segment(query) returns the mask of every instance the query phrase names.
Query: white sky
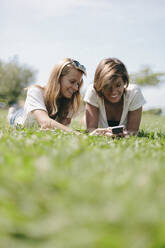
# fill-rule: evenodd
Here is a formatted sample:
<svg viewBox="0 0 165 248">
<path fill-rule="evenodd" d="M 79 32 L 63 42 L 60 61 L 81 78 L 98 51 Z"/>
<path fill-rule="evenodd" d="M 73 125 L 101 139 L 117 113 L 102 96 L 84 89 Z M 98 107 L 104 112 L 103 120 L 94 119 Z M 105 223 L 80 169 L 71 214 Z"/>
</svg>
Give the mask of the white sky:
<svg viewBox="0 0 165 248">
<path fill-rule="evenodd" d="M 53 66 L 61 59 L 65 57 L 70 57 L 80 61 L 87 69 L 88 76 L 85 80 L 85 85 L 92 81 L 95 69 L 100 60 L 106 57 L 116 57 L 122 60 L 126 65 L 129 73 L 136 72 L 144 65 L 150 65 L 154 71 L 165 71 L 165 51 L 164 47 L 165 41 L 165 0 L 13 0 L 0 0 L 0 60 L 7 61 L 15 55 L 18 55 L 20 63 L 27 64 L 38 71 L 37 78 L 37 83 L 46 83 Z M 158 92 L 154 90 L 148 91 L 144 90 L 144 93 L 150 105 L 158 106 L 163 104 L 165 108 L 165 100 L 158 97 L 160 90 L 157 86 Z M 165 87 L 161 87 L 161 94 L 163 89 L 165 95 Z"/>
</svg>

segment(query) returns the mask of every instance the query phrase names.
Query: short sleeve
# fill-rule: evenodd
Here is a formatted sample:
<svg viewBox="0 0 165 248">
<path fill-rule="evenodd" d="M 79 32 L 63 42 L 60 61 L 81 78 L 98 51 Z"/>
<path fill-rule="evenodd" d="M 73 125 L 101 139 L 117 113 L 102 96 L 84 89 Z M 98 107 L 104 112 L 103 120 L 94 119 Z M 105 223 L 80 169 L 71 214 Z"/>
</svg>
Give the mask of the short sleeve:
<svg viewBox="0 0 165 248">
<path fill-rule="evenodd" d="M 129 111 L 133 111 L 138 109 L 143 106 L 146 102 L 142 93 L 141 89 L 136 85 L 136 86 L 133 90 L 132 97 L 129 107 Z"/>
<path fill-rule="evenodd" d="M 97 94 L 94 88 L 93 89 L 93 84 L 91 87 L 90 85 L 86 92 L 84 99 L 84 101 L 98 108 L 99 107 Z"/>
<path fill-rule="evenodd" d="M 43 110 L 47 112 L 46 105 L 45 107 L 44 99 L 43 90 L 38 87 L 34 87 L 36 86 L 29 88 L 27 94 L 27 96 L 24 109 L 25 109 L 26 113 L 27 114 L 33 111 L 34 110 Z"/>
</svg>

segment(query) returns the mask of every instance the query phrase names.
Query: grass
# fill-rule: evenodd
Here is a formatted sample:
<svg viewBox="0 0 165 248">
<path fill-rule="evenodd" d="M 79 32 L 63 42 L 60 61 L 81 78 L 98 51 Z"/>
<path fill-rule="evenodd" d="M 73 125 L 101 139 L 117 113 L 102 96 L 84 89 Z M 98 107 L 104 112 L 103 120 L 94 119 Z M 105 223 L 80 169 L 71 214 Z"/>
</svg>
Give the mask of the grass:
<svg viewBox="0 0 165 248">
<path fill-rule="evenodd" d="M 139 137 L 132 137 L 124 139 L 111 139 L 107 137 L 91 137 L 83 133 L 78 136 L 61 132 L 15 129 L 7 126 L 5 119 L 6 112 L 1 110 L 0 115 L 0 248 L 29 248 L 82 248 L 165 248 L 165 213 L 164 209 L 165 189 L 165 182 L 164 178 L 165 170 L 165 117 L 145 114 L 142 121 Z M 72 126 L 78 127 L 76 120 Z"/>
</svg>

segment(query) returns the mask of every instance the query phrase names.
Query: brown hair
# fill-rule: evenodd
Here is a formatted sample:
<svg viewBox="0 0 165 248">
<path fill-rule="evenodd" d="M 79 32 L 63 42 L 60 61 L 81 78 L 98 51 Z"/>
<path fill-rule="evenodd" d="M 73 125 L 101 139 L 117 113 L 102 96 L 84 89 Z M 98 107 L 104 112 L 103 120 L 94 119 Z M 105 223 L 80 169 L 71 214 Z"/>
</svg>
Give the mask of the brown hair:
<svg viewBox="0 0 165 248">
<path fill-rule="evenodd" d="M 108 58 L 102 60 L 97 67 L 96 70 L 94 78 L 94 87 L 96 91 L 100 97 L 103 97 L 102 91 L 105 86 L 107 86 L 115 81 L 116 81 L 117 78 L 121 77 L 125 84 L 127 88 L 129 84 L 129 76 L 127 70 L 125 66 L 119 59 L 115 58 Z"/>
</svg>

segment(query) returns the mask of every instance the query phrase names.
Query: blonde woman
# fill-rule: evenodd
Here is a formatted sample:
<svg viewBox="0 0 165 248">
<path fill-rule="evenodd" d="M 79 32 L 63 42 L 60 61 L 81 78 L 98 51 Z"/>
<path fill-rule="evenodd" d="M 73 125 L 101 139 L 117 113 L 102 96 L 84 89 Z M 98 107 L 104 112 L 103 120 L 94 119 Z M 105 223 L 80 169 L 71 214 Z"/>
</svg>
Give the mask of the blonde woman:
<svg viewBox="0 0 165 248">
<path fill-rule="evenodd" d="M 51 74 L 48 82 L 46 86 L 42 87 L 38 85 L 35 85 L 28 88 L 27 95 L 25 103 L 24 108 L 14 111 L 14 108 L 9 109 L 8 120 L 11 125 L 15 125 L 20 124 L 24 126 L 31 126 L 36 123 L 42 128 L 54 129 L 58 128 L 64 131 L 72 131 L 72 129 L 68 127 L 74 114 L 77 112 L 80 105 L 81 100 L 80 89 L 83 83 L 83 75 L 86 75 L 86 71 L 85 67 L 75 60 L 69 59 L 71 58 L 66 58 L 58 63 L 54 68 Z"/>
<path fill-rule="evenodd" d="M 129 78 L 127 70 L 125 66 L 119 59 L 113 58 L 108 58 L 102 60 L 99 64 L 96 70 L 94 80 L 94 84 L 90 86 L 86 93 L 85 97 L 86 107 L 86 123 L 88 131 L 94 134 L 106 134 L 110 136 L 114 136 L 112 132 L 112 127 L 120 125 L 125 125 L 123 136 L 129 134 L 127 133 L 137 134 L 139 127 L 141 119 L 142 111 L 142 107 L 145 102 L 145 100 L 140 89 L 137 85 L 133 84 L 129 84 Z"/>
</svg>

